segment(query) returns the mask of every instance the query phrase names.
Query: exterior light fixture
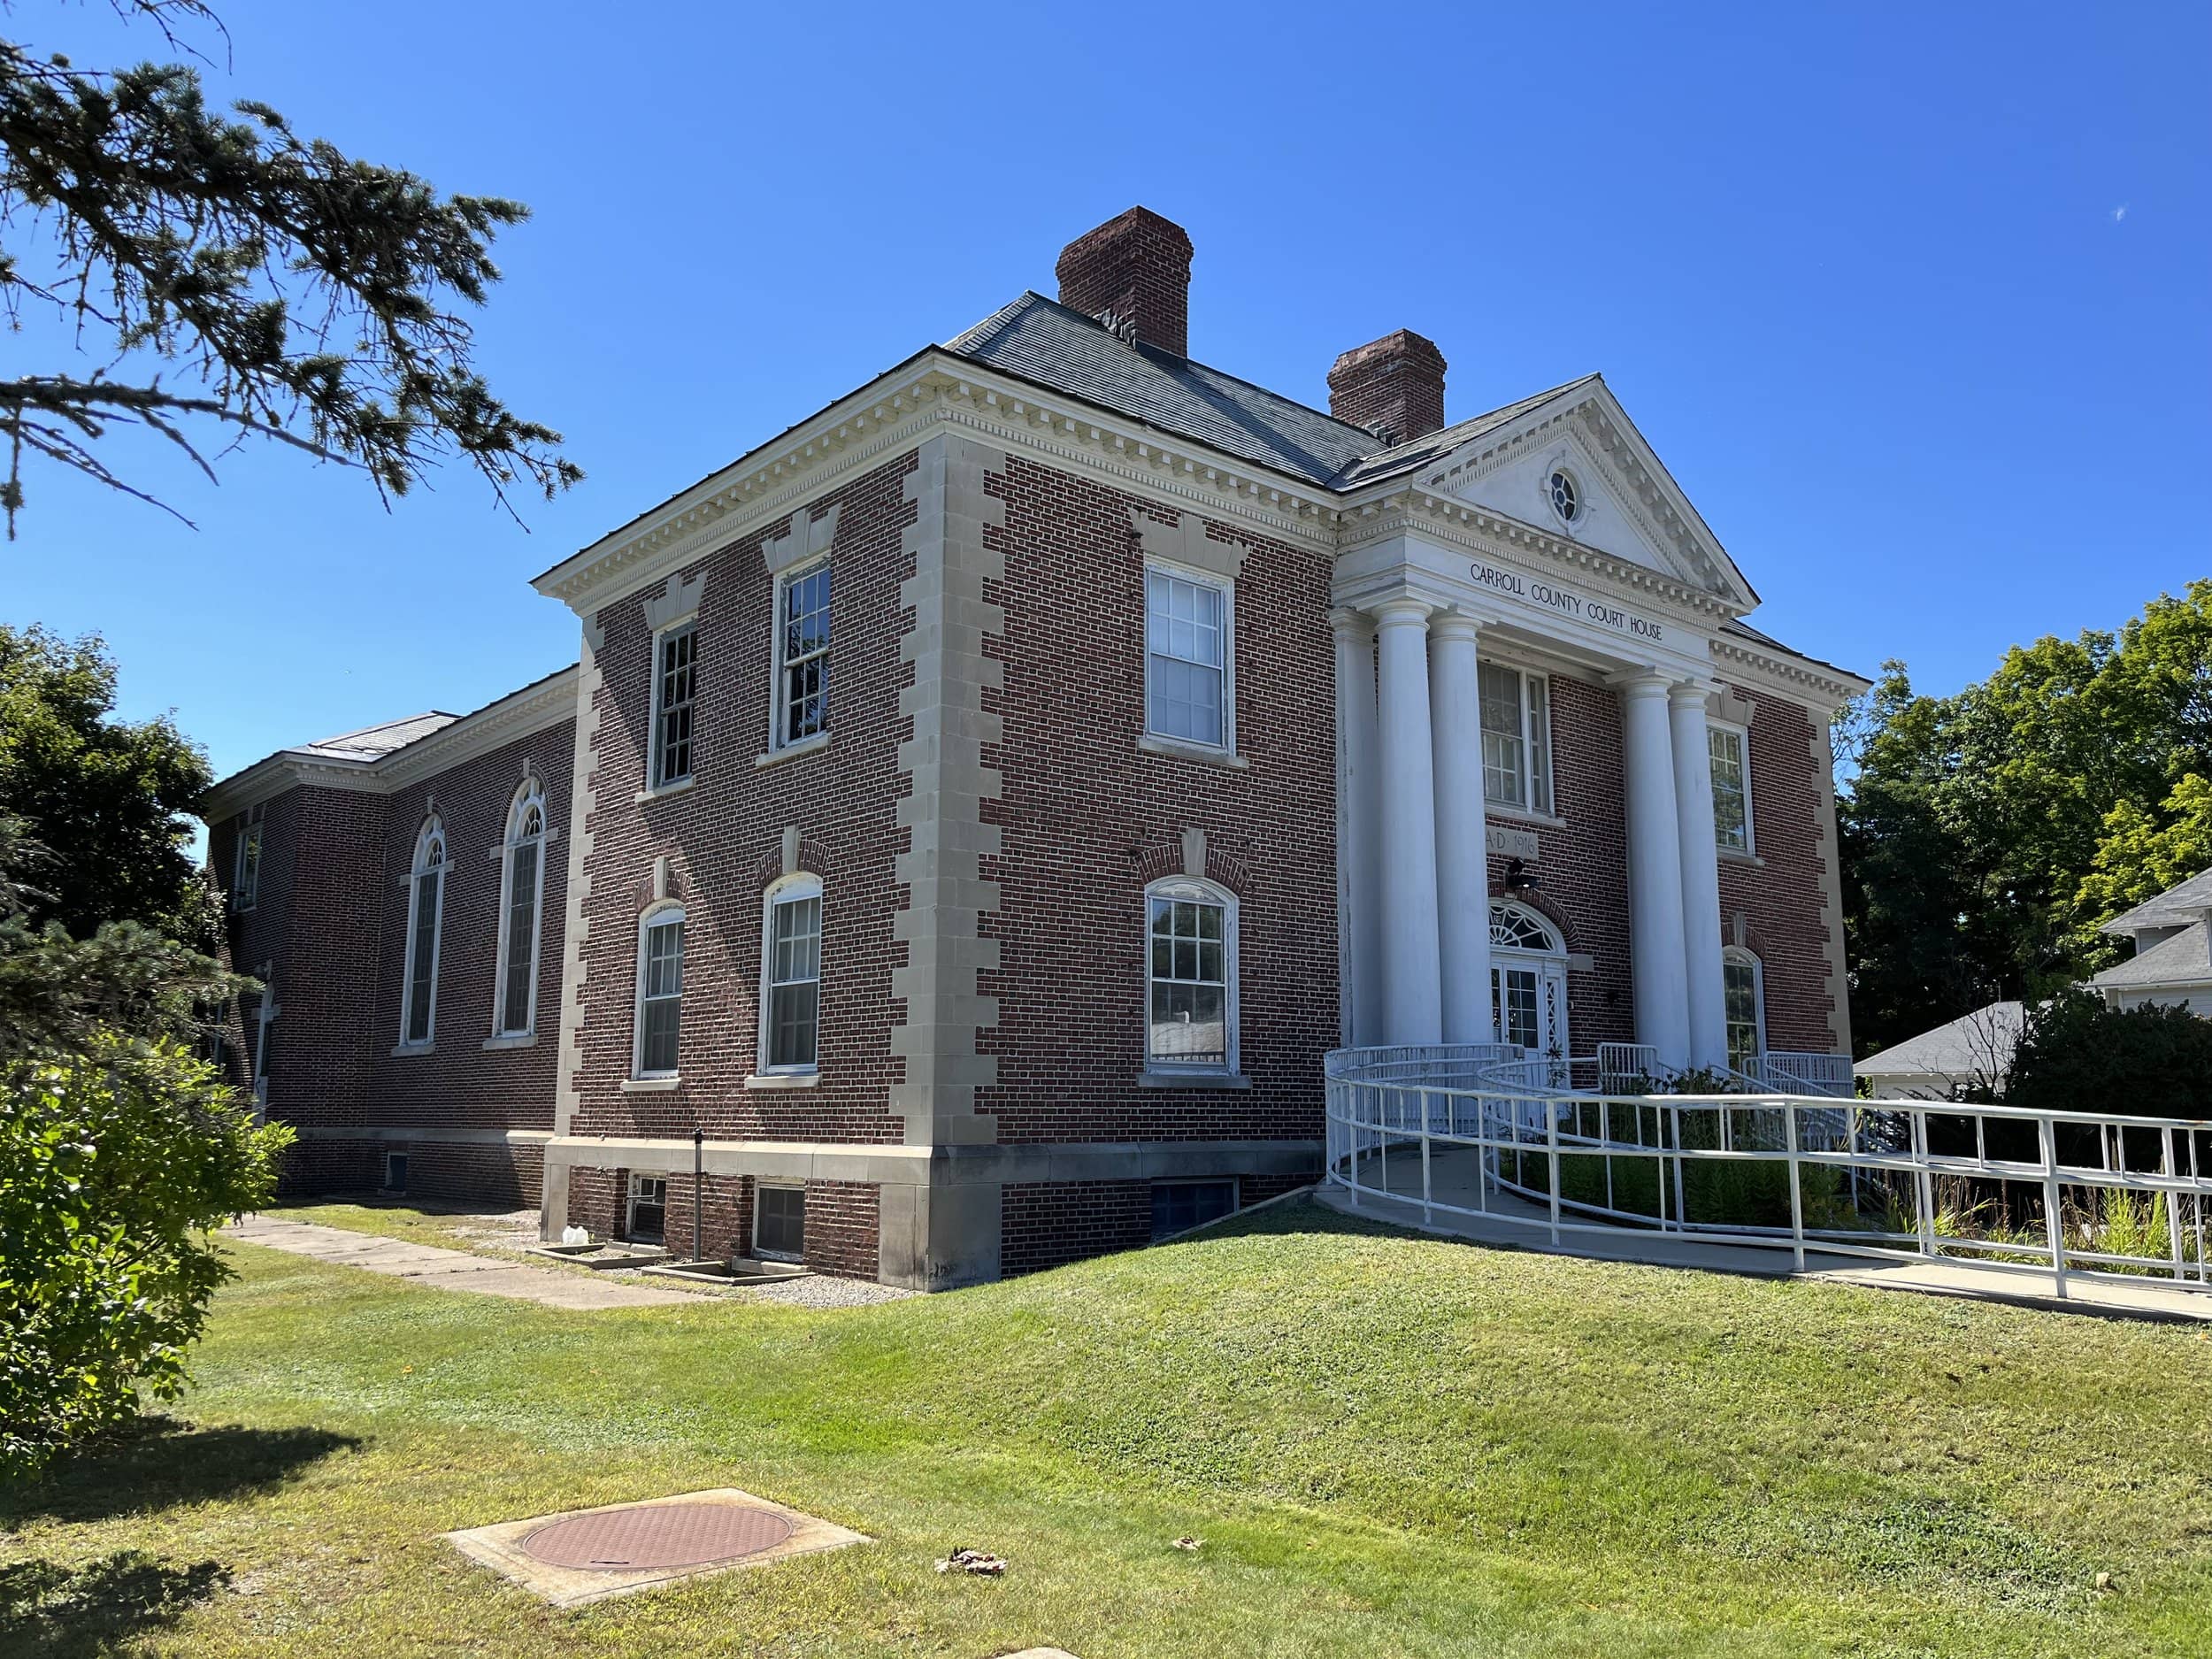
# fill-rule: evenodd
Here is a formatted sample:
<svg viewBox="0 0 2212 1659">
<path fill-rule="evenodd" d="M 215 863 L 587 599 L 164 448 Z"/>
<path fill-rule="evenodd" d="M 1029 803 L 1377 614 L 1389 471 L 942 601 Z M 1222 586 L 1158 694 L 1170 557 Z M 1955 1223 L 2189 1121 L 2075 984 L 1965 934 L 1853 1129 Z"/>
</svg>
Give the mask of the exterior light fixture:
<svg viewBox="0 0 2212 1659">
<path fill-rule="evenodd" d="M 1527 869 L 1520 857 L 1509 857 L 1506 865 L 1502 886 L 1507 894 L 1535 892 L 1541 885 L 1536 873 Z"/>
</svg>

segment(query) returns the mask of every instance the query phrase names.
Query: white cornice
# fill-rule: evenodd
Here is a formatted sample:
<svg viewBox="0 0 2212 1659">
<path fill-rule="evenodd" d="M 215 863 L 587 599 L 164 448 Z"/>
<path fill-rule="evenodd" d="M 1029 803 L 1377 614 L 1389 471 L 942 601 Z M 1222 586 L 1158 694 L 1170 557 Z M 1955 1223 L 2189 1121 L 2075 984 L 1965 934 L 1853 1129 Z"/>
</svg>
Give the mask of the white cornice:
<svg viewBox="0 0 2212 1659">
<path fill-rule="evenodd" d="M 1671 575 L 1567 539 L 1456 497 L 1436 495 L 1417 485 L 1402 485 L 1389 494 L 1378 495 L 1347 511 L 1337 547 L 1341 553 L 1409 530 L 1471 553 L 1516 555 L 1600 577 L 1619 594 L 1642 600 L 1658 599 L 1706 625 L 1735 614 L 1735 607 L 1720 596 L 1686 583 Z"/>
<path fill-rule="evenodd" d="M 1321 551 L 1332 551 L 1340 512 L 1334 493 L 1095 408 L 935 349 L 863 388 L 537 578 L 535 588 L 585 615 L 780 518 L 858 472 L 919 442 L 933 425 L 950 422 L 993 442 L 1100 478 L 1113 486 Z"/>
<path fill-rule="evenodd" d="M 198 815 L 211 825 L 294 787 L 306 787 L 385 795 L 452 768 L 572 717 L 575 713 L 579 670 L 572 665 L 375 760 L 365 761 L 320 755 L 307 749 L 283 750 L 214 785 L 199 802 Z"/>
<path fill-rule="evenodd" d="M 1855 675 L 1790 654 L 1779 653 L 1735 635 L 1716 635 L 1710 641 L 1717 673 L 1733 682 L 1751 678 L 1801 703 L 1828 714 L 1865 689 L 1872 683 Z"/>
</svg>

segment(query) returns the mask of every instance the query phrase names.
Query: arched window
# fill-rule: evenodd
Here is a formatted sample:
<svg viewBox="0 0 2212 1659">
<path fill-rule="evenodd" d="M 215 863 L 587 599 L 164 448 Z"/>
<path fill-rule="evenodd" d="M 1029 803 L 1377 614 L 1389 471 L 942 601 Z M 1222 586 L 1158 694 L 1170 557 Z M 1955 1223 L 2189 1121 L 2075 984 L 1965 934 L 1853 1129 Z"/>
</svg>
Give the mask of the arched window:
<svg viewBox="0 0 2212 1659">
<path fill-rule="evenodd" d="M 640 1079 L 673 1078 L 678 1074 L 682 1001 L 686 914 L 682 905 L 668 901 L 646 910 L 640 922 L 634 1064 L 634 1075 Z"/>
<path fill-rule="evenodd" d="M 822 962 L 823 885 L 818 876 L 795 872 L 772 885 L 764 895 L 760 1031 L 757 1066 L 761 1075 L 811 1073 L 818 1069 Z"/>
<path fill-rule="evenodd" d="M 525 1036 L 534 1031 L 536 974 L 541 909 L 546 828 L 545 800 L 541 784 L 531 778 L 518 788 L 511 806 L 503 847 L 495 996 L 495 1035 Z"/>
<path fill-rule="evenodd" d="M 1237 955 L 1238 904 L 1233 895 L 1210 882 L 1180 878 L 1155 882 L 1146 889 L 1147 921 L 1146 981 L 1147 1006 L 1146 1069 L 1154 1072 L 1236 1073 L 1238 1064 Z"/>
<path fill-rule="evenodd" d="M 1766 1050 L 1763 1004 L 1763 968 L 1759 958 L 1748 949 L 1731 946 L 1722 951 L 1728 1063 L 1732 1069 L 1756 1076 L 1757 1057 Z"/>
<path fill-rule="evenodd" d="M 425 821 L 419 833 L 411 870 L 408 929 L 403 975 L 402 1043 L 407 1046 L 428 1046 L 434 1039 L 435 1000 L 443 885 L 447 866 L 446 846 L 441 822 L 434 813 Z"/>
<path fill-rule="evenodd" d="M 1499 1041 L 1517 1045 L 1532 1057 L 1564 1058 L 1569 1052 L 1564 942 L 1550 922 L 1531 908 L 1512 901 L 1493 901 L 1490 909 L 1494 1018 Z"/>
</svg>

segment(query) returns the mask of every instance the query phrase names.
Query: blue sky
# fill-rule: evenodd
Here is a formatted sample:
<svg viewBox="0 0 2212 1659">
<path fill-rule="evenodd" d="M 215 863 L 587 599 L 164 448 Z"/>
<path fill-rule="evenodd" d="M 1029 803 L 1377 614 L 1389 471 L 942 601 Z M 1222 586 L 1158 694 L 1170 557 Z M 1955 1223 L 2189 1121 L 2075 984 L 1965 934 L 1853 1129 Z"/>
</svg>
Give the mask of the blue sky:
<svg viewBox="0 0 2212 1659">
<path fill-rule="evenodd" d="M 1404 326 L 1440 342 L 1454 419 L 1598 368 L 1764 597 L 1754 621 L 1802 649 L 1865 670 L 1900 656 L 1930 690 L 1979 678 L 2012 641 L 2120 623 L 2154 595 L 2212 572 L 2212 119 L 2202 90 L 2212 7 L 2185 4 L 1386 7 L 605 7 L 383 0 L 374 9 L 218 0 L 232 43 L 211 92 L 273 102 L 303 130 L 457 190 L 519 197 L 536 216 L 499 247 L 506 278 L 479 321 L 482 368 L 511 405 L 562 429 L 588 480 L 518 528 L 458 470 L 387 512 L 361 478 L 269 449 L 230 455 L 214 488 L 137 439 L 115 454 L 198 526 L 49 471 L 32 473 L 18 541 L 0 549 L 0 619 L 105 634 L 122 662 L 127 713 L 171 709 L 225 772 L 289 743 L 426 708 L 468 710 L 557 665 L 574 651 L 574 620 L 526 578 L 910 354 L 1051 278 L 1063 243 L 1135 202 L 1177 219 L 1196 242 L 1190 339 L 1199 358 L 1318 405 L 1336 353 Z M 23 0 L 8 31 L 95 63 L 163 53 L 151 30 L 119 31 L 103 8 Z M 57 366 L 37 327 L 15 341 L 17 373 Z"/>
</svg>

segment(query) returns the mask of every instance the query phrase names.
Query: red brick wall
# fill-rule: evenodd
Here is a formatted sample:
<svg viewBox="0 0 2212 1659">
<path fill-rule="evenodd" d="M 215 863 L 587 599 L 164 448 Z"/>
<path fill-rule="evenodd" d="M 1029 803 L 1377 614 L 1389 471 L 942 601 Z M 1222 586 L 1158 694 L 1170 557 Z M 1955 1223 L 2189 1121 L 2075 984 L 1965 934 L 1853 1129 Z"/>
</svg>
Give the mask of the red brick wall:
<svg viewBox="0 0 2212 1659">
<path fill-rule="evenodd" d="M 1150 1242 L 1152 1218 L 1150 1183 L 1142 1180 L 1008 1184 L 1002 1190 L 1001 1261 L 1004 1276 L 1044 1270 L 1104 1253 L 1137 1248 Z"/>
<path fill-rule="evenodd" d="M 1822 780 L 1814 757 L 1815 725 L 1804 708 L 1769 694 L 1742 693 L 1756 705 L 1749 736 L 1754 849 L 1758 863 L 1724 857 L 1720 869 L 1723 943 L 1736 943 L 1740 917 L 1745 944 L 1761 958 L 1768 1044 L 1770 1048 L 1838 1052 L 1845 1048 L 1837 1029 L 1822 897 L 1825 872 L 1836 851 L 1819 826 Z"/>
<path fill-rule="evenodd" d="M 1005 499 L 1004 529 L 986 532 L 1005 553 L 1007 580 L 988 595 L 1006 609 L 1006 636 L 986 644 L 1005 664 L 1003 690 L 986 690 L 985 708 L 1004 715 L 1004 741 L 983 754 L 1002 773 L 1002 795 L 984 811 L 1002 830 L 1002 855 L 983 860 L 983 878 L 1000 884 L 1000 910 L 982 917 L 981 931 L 1001 941 L 1001 967 L 979 976 L 981 993 L 999 998 L 1000 1025 L 979 1033 L 979 1049 L 999 1057 L 998 1084 L 978 1091 L 978 1110 L 996 1115 L 1002 1141 L 1320 1137 L 1320 1056 L 1337 1041 L 1334 756 L 1328 560 L 1277 542 L 1253 542 L 1236 586 L 1236 738 L 1245 771 L 1139 751 L 1144 724 L 1144 557 L 1129 521 L 1135 498 L 1015 457 L 986 487 Z M 1144 885 L 1161 870 L 1146 849 L 1167 849 L 1180 871 L 1179 836 L 1191 826 L 1206 831 L 1212 874 L 1240 896 L 1240 1066 L 1254 1086 L 1243 1092 L 1142 1088 Z"/>
<path fill-rule="evenodd" d="M 806 1184 L 805 1243 L 804 1256 L 807 1265 L 820 1272 L 874 1280 L 879 1271 L 879 1188 L 871 1183 L 812 1179 Z"/>
<path fill-rule="evenodd" d="M 380 863 L 365 882 L 376 902 L 379 932 L 377 993 L 365 1034 L 370 1068 L 370 1121 L 380 1124 L 467 1130 L 552 1130 L 565 920 L 573 721 L 566 718 L 388 795 Z M 503 862 L 492 852 L 504 843 L 510 806 L 526 775 L 540 780 L 554 838 L 547 845 L 537 956 L 536 1041 L 528 1047 L 485 1048 L 493 1033 Z M 411 868 L 419 832 L 434 807 L 445 835 L 448 864 L 440 929 L 434 1041 L 431 1051 L 396 1053 L 402 1029 Z M 411 1186 L 436 1155 L 427 1141 L 411 1164 Z"/>
<path fill-rule="evenodd" d="M 1109 310 L 1134 325 L 1139 340 L 1179 356 L 1187 356 L 1188 287 L 1194 249 L 1187 234 L 1179 226 L 1140 206 L 1132 209 L 1066 245 L 1056 264 L 1061 303 L 1090 316 Z"/>
<path fill-rule="evenodd" d="M 1534 830 L 1540 855 L 1532 867 L 1541 884 L 1536 892 L 1512 895 L 1559 925 L 1570 953 L 1587 953 L 1593 966 L 1568 973 L 1569 1044 L 1572 1055 L 1591 1055 L 1601 1041 L 1633 1041 L 1632 982 L 1627 887 L 1622 734 L 1617 696 L 1609 688 L 1555 674 L 1549 683 L 1555 813 L 1564 824 L 1527 824 L 1491 807 L 1493 822 Z M 1487 864 L 1492 897 L 1504 897 L 1505 857 L 1493 855 Z"/>
<path fill-rule="evenodd" d="M 916 510 L 902 491 L 916 457 L 909 453 L 814 503 L 815 518 L 834 502 L 841 507 L 831 559 L 833 626 L 830 741 L 827 748 L 759 767 L 770 726 L 772 584 L 757 534 L 701 561 L 685 574 L 703 571 L 692 787 L 641 803 L 651 711 L 652 637 L 641 595 L 622 599 L 599 612 L 600 718 L 591 765 L 595 787 L 577 1132 L 687 1138 L 698 1123 L 713 1137 L 895 1142 L 904 1126 L 887 1108 L 896 1070 L 888 1048 L 891 970 L 904 958 L 891 924 L 901 898 L 893 864 L 905 838 L 896 821 L 899 687 L 911 674 L 900 657 L 899 583 L 910 570 L 902 537 Z M 782 830 L 795 824 L 803 833 L 803 861 L 825 882 L 820 1085 L 806 1090 L 748 1091 L 757 1053 L 763 890 L 780 873 Z M 686 971 L 678 1088 L 625 1094 L 619 1085 L 632 1071 L 639 918 L 650 896 L 654 860 L 670 858 L 672 893 L 686 903 Z"/>
</svg>

